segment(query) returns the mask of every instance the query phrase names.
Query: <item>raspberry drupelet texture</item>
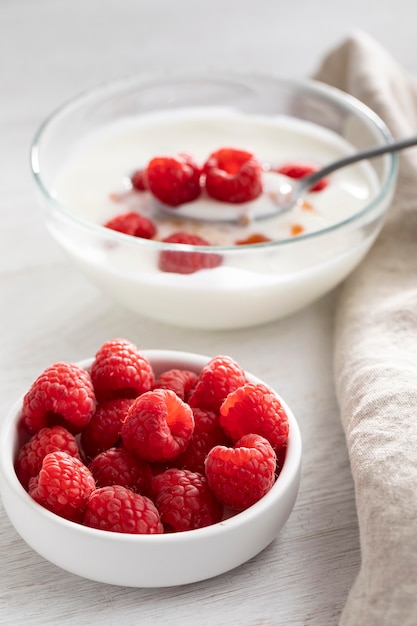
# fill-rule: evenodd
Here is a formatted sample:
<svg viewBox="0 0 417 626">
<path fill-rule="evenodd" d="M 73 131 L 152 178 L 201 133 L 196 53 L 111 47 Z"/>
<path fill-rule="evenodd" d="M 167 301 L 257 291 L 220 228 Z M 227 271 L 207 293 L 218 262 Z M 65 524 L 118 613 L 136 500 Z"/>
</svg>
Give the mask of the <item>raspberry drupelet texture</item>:
<svg viewBox="0 0 417 626">
<path fill-rule="evenodd" d="M 203 172 L 205 175 L 205 187 L 208 195 L 220 201 L 231 203 L 241 203 L 250 201 L 256 199 L 262 192 L 263 187 L 262 182 L 262 168 L 260 164 L 252 153 L 246 151 L 233 148 L 223 148 L 211 154 L 203 167 Z"/>
<path fill-rule="evenodd" d="M 154 384 L 153 389 L 169 389 L 175 392 L 181 400 L 187 401 L 189 394 L 194 387 L 198 379 L 198 375 L 194 372 L 186 370 L 174 368 L 163 372 L 159 375 Z"/>
<path fill-rule="evenodd" d="M 133 398 L 118 398 L 113 400 L 109 400 L 98 404 L 95 412 L 86 428 L 82 431 L 80 441 L 81 447 L 87 459 L 91 459 L 101 452 L 117 445 L 120 441 L 121 425 L 124 420 L 128 410 L 134 400 Z"/>
<path fill-rule="evenodd" d="M 143 495 L 148 495 L 152 478 L 152 472 L 148 463 L 140 459 L 135 455 L 123 447 L 115 447 L 104 451 L 97 455 L 89 464 L 89 468 L 96 482 L 97 487 L 102 487 L 112 485 L 121 485 Z"/>
<path fill-rule="evenodd" d="M 275 480 L 276 456 L 272 447 L 266 439 L 256 434 L 244 435 L 235 445 L 233 449 L 222 446 L 217 446 L 212 449 L 207 456 L 205 464 L 205 470 L 209 486 L 219 500 L 229 507 L 238 511 L 243 510 L 254 504 L 270 490 Z"/>
<path fill-rule="evenodd" d="M 118 485 L 97 488 L 90 497 L 87 503 L 82 522 L 89 527 L 114 532 L 140 534 L 163 534 L 163 528 L 158 511 L 152 501 L 146 497 L 136 493 L 125 487 Z"/>
<path fill-rule="evenodd" d="M 245 372 L 237 362 L 230 357 L 219 355 L 211 359 L 208 364 L 204 366 L 200 373 L 199 378 L 195 387 L 189 398 L 189 403 L 191 407 L 205 408 L 213 411 L 219 413 L 220 407 L 227 396 L 233 391 L 247 382 Z"/>
<path fill-rule="evenodd" d="M 96 487 L 94 479 L 89 469 L 78 459 L 65 452 L 59 451 L 47 454 L 44 458 L 38 475 L 29 480 L 29 493 L 34 500 L 56 514 L 72 521 L 80 522 L 88 499 Z"/>
<path fill-rule="evenodd" d="M 24 397 L 22 409 L 22 423 L 29 433 L 34 434 L 45 427 L 56 425 L 62 425 L 74 433 L 80 432 L 89 422 L 96 408 L 96 398 L 90 374 L 77 365 L 71 363 L 59 362 L 45 369 L 43 373 L 35 380 Z"/>
<path fill-rule="evenodd" d="M 49 453 L 59 451 L 65 451 L 70 455 L 80 459 L 78 445 L 74 435 L 65 428 L 61 426 L 54 426 L 50 428 L 45 427 L 32 436 L 30 440 L 21 447 L 18 452 L 15 463 L 15 471 L 22 485 L 27 489 L 30 478 L 35 477 L 40 471 L 44 457 Z"/>
<path fill-rule="evenodd" d="M 161 271 L 184 274 L 190 274 L 200 270 L 213 268 L 219 266 L 222 262 L 222 255 L 215 253 L 206 253 L 199 251 L 188 251 L 171 249 L 162 251 L 159 257 L 159 262 L 158 266 Z M 181 231 L 176 231 L 162 240 L 164 243 L 183 244 L 197 246 L 209 246 L 210 244 L 207 240 L 197 235 L 188 233 Z"/>
<path fill-rule="evenodd" d="M 154 376 L 151 364 L 147 358 L 141 354 L 137 346 L 125 339 L 114 338 L 104 343 L 97 352 L 91 370 L 91 376 L 98 401 L 103 401 L 118 398 L 134 398 L 152 388 L 154 381 Z"/>
<path fill-rule="evenodd" d="M 231 442 L 220 425 L 219 416 L 214 412 L 196 407 L 193 411 L 195 425 L 193 433 L 185 451 L 173 460 L 176 467 L 204 474 L 204 465 L 206 457 L 211 448 L 217 445 L 231 445 Z"/>
<path fill-rule="evenodd" d="M 152 497 L 160 514 L 162 522 L 166 531 L 185 531 L 203 527 L 219 522 L 222 518 L 223 508 L 210 489 L 208 485 L 206 477 L 199 473 L 173 468 L 162 473 L 153 478 L 151 487 Z"/>
<path fill-rule="evenodd" d="M 121 435 L 124 446 L 145 460 L 150 461 L 163 462 L 174 458 L 184 451 L 191 437 L 194 427 L 194 420 L 191 408 L 184 402 L 171 390 L 156 389 L 143 394 L 137 398 L 130 408 L 122 425 Z"/>
<path fill-rule="evenodd" d="M 201 169 L 191 156 L 191 155 L 183 153 L 173 156 L 162 156 L 151 159 L 146 168 L 146 175 L 147 187 L 154 196 L 163 203 L 171 207 L 176 207 L 182 204 L 195 200 L 201 193 L 200 179 L 201 173 Z"/>
<path fill-rule="evenodd" d="M 157 229 L 153 221 L 146 217 L 136 212 L 132 211 L 115 216 L 104 224 L 105 227 L 128 235 L 147 239 L 151 239 L 156 235 Z"/>
<path fill-rule="evenodd" d="M 229 394 L 220 408 L 220 424 L 231 439 L 235 442 L 246 434 L 255 433 L 265 437 L 276 451 L 287 445 L 289 430 L 288 416 L 276 395 L 270 388 L 263 384 L 247 383 Z"/>
</svg>

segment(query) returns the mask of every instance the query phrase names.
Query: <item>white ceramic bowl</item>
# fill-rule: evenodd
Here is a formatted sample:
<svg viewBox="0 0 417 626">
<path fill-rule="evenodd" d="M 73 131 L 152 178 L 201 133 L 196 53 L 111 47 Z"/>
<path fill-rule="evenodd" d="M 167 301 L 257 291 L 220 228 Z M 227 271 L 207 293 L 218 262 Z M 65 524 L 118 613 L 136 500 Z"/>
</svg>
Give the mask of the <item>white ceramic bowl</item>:
<svg viewBox="0 0 417 626">
<path fill-rule="evenodd" d="M 164 116 L 191 109 L 198 112 L 225 110 L 248 116 L 256 120 L 261 116 L 264 121 L 283 117 L 308 126 L 312 124 L 346 143 L 354 150 L 391 142 L 391 136 L 385 124 L 372 111 L 357 100 L 338 90 L 314 81 L 282 79 L 274 76 L 202 73 L 197 76 L 133 77 L 96 88 L 74 99 L 52 115 L 37 132 L 32 148 L 32 168 L 47 226 L 72 261 L 87 277 L 116 301 L 135 313 L 183 327 L 225 329 L 247 327 L 272 321 L 300 309 L 337 286 L 358 264 L 370 248 L 380 230 L 393 193 L 397 172 L 397 156 L 390 154 L 374 159 L 369 163 L 375 182 L 374 189 L 360 209 L 333 224 L 324 223 L 317 231 L 254 245 L 179 246 L 157 240 L 139 239 L 104 228 L 100 218 L 92 218 L 84 205 L 84 195 L 76 211 L 70 199 L 62 202 L 56 196 L 57 180 L 64 165 L 75 154 L 86 137 L 114 123 L 129 124 L 131 120 L 155 114 Z M 221 254 L 221 266 L 185 275 L 158 270 L 158 258 L 162 250 L 197 252 L 202 255 Z M 291 159 L 312 160 L 324 164 L 320 149 L 308 155 L 297 143 L 292 146 Z M 171 144 L 155 138 L 155 156 L 171 151 Z M 251 140 L 244 133 L 241 142 L 245 148 L 254 150 L 258 135 L 252 132 Z M 99 188 L 106 185 L 113 171 L 101 173 Z M 186 138 L 178 151 L 191 150 Z M 89 182 L 101 172 L 87 172 Z M 91 201 L 91 192 L 85 194 L 85 206 Z M 74 184 L 78 194 L 83 184 Z M 100 150 L 112 154 L 112 150 Z"/>
<path fill-rule="evenodd" d="M 286 522 L 294 506 L 299 487 L 302 445 L 298 425 L 289 407 L 280 399 L 288 414 L 290 426 L 289 443 L 283 468 L 274 486 L 262 499 L 248 509 L 209 527 L 190 531 L 163 535 L 135 535 L 96 530 L 64 519 L 50 512 L 35 502 L 22 487 L 14 470 L 14 460 L 19 444 L 18 423 L 23 399 L 16 402 L 0 425 L 0 491 L 5 509 L 17 532 L 32 548 L 47 560 L 68 571 L 86 578 L 110 584 L 137 587 L 158 587 L 178 585 L 199 581 L 221 574 L 238 566 L 253 557 L 273 541 Z M 180 367 L 199 372 L 210 358 L 201 355 L 172 351 L 149 350 L 143 352 L 151 361 L 156 374 L 173 367 Z M 257 378 L 248 374 L 249 381 L 260 382 Z M 91 364 L 90 360 L 80 363 L 86 368 Z"/>
</svg>

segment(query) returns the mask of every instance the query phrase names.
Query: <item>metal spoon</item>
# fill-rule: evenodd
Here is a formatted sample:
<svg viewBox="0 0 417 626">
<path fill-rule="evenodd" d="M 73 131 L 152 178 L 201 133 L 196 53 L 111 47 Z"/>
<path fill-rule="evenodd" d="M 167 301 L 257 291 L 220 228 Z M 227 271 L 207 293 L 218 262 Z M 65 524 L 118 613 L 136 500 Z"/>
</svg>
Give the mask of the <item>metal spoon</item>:
<svg viewBox="0 0 417 626">
<path fill-rule="evenodd" d="M 290 211 L 312 186 L 320 180 L 335 171 L 362 160 L 369 159 L 385 154 L 399 151 L 417 144 L 417 135 L 412 137 L 354 153 L 330 163 L 319 170 L 305 177 L 296 180 L 282 176 L 282 182 L 273 194 L 274 203 L 269 203 L 268 207 L 253 202 L 253 210 L 246 202 L 244 206 L 235 204 L 216 206 L 212 203 L 205 209 L 199 206 L 197 210 L 193 203 L 185 204 L 175 210 L 158 203 L 158 208 L 164 212 L 176 217 L 189 219 L 201 222 L 245 222 L 262 220 L 282 215 Z"/>
</svg>

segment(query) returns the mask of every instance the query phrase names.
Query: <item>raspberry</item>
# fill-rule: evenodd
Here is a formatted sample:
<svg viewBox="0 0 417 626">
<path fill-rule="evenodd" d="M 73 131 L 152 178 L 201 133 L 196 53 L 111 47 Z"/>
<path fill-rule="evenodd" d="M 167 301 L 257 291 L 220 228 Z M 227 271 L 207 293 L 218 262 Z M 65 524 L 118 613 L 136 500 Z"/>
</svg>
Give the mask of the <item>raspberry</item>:
<svg viewBox="0 0 417 626">
<path fill-rule="evenodd" d="M 221 427 L 219 421 L 219 416 L 214 412 L 207 410 L 198 408 L 194 408 L 193 413 L 195 425 L 193 433 L 186 449 L 183 453 L 176 458 L 174 462 L 176 467 L 204 474 L 204 463 L 207 455 L 211 448 L 217 445 L 229 445 L 230 441 Z"/>
<path fill-rule="evenodd" d="M 133 452 L 143 459 L 149 461 L 166 461 L 178 456 L 186 447 L 193 431 L 194 425 L 194 420 L 191 408 L 185 403 L 171 390 L 158 389 L 143 394 L 135 400 L 128 412 L 121 431 L 122 440 L 125 447 Z"/>
<path fill-rule="evenodd" d="M 168 206 L 175 207 L 194 200 L 200 195 L 201 191 L 200 181 L 201 169 L 189 154 L 180 154 L 170 157 L 166 156 L 156 157 L 149 162 L 146 170 L 147 184 L 150 191 L 157 199 Z"/>
<path fill-rule="evenodd" d="M 104 224 L 105 227 L 128 235 L 148 239 L 152 239 L 156 234 L 157 230 L 153 221 L 146 217 L 133 211 L 120 214 L 111 219 Z"/>
<path fill-rule="evenodd" d="M 111 448 L 102 452 L 95 457 L 90 464 L 89 468 L 96 482 L 97 487 L 101 487 L 118 484 L 128 488 L 135 492 L 146 495 L 149 491 L 152 475 L 150 467 L 146 462 L 138 458 L 133 453 L 122 447 L 117 448 Z"/>
<path fill-rule="evenodd" d="M 170 389 L 175 392 L 180 399 L 186 401 L 190 392 L 195 385 L 198 378 L 197 374 L 191 371 L 179 369 L 170 369 L 160 374 L 154 384 L 153 388 Z"/>
<path fill-rule="evenodd" d="M 237 441 L 244 435 L 251 433 L 256 433 L 267 439 L 276 451 L 287 444 L 289 428 L 288 418 L 286 413 L 275 393 L 264 384 L 247 383 L 227 396 L 220 409 L 220 424 L 233 441 Z"/>
<path fill-rule="evenodd" d="M 209 453 L 206 459 L 205 468 L 208 484 L 218 499 L 226 505 L 238 511 L 246 509 L 265 495 L 270 489 L 274 483 L 275 478 L 276 456 L 274 450 L 266 439 L 256 434 L 250 434 L 243 436 L 235 445 L 233 449 L 222 446 L 216 446 Z"/>
<path fill-rule="evenodd" d="M 22 411 L 22 423 L 29 433 L 34 434 L 46 426 L 62 425 L 74 433 L 81 431 L 89 422 L 95 410 L 96 400 L 93 385 L 89 374 L 80 367 L 74 364 L 59 362 L 47 368 L 34 382 L 24 397 Z"/>
<path fill-rule="evenodd" d="M 100 402 L 121 397 L 133 398 L 151 389 L 154 382 L 154 374 L 149 360 L 143 356 L 134 344 L 124 339 L 116 339 L 105 342 L 97 352 L 91 370 L 91 375 L 97 398 Z"/>
<path fill-rule="evenodd" d="M 217 436 L 221 438 L 226 435 L 220 425 L 219 415 L 213 411 L 196 407 L 192 409 L 194 418 L 195 425 L 194 434 L 209 433 L 213 433 Z"/>
<path fill-rule="evenodd" d="M 153 499 L 160 514 L 161 520 L 166 531 L 185 531 L 203 527 L 219 522 L 222 518 L 223 508 L 209 488 L 205 476 L 190 471 L 172 468 L 153 478 L 151 488 Z"/>
<path fill-rule="evenodd" d="M 164 531 L 158 512 L 152 501 L 145 496 L 140 495 L 121 485 L 113 485 L 96 489 L 89 499 L 83 517 L 83 523 L 90 527 L 113 532 L 143 534 L 160 534 Z"/>
<path fill-rule="evenodd" d="M 231 203 L 241 203 L 250 201 L 256 199 L 262 192 L 262 167 L 253 154 L 246 151 L 229 148 L 223 148 L 210 155 L 203 168 L 203 172 L 206 176 L 205 183 L 206 190 L 209 195 L 214 198 L 221 201 Z"/>
<path fill-rule="evenodd" d="M 99 404 L 89 423 L 82 433 L 80 441 L 83 452 L 88 459 L 91 459 L 101 452 L 117 445 L 120 439 L 121 426 L 129 408 L 135 399 L 119 398 L 118 399 L 110 400 Z"/>
<path fill-rule="evenodd" d="M 145 191 L 147 188 L 147 178 L 145 169 L 141 169 L 134 171 L 130 178 L 133 190 L 134 189 L 137 191 Z"/>
<path fill-rule="evenodd" d="M 205 408 L 213 411 L 219 413 L 220 407 L 226 397 L 230 393 L 247 382 L 245 373 L 238 363 L 228 356 L 223 356 L 219 355 L 211 359 L 203 368 L 200 373 L 198 381 L 194 389 L 189 398 L 189 403 L 191 407 Z"/>
<path fill-rule="evenodd" d="M 219 266 L 222 262 L 222 256 L 214 253 L 207 253 L 200 251 L 188 251 L 171 249 L 161 252 L 159 259 L 159 270 L 166 272 L 185 274 L 190 274 L 203 269 L 209 269 Z M 166 243 L 183 244 L 197 246 L 210 246 L 210 243 L 197 235 L 187 233 L 178 231 L 161 240 Z"/>
<path fill-rule="evenodd" d="M 73 521 L 80 521 L 88 499 L 90 495 L 95 489 L 95 481 L 89 469 L 78 459 L 66 452 L 58 451 L 47 454 L 44 458 L 38 475 L 29 480 L 29 493 L 34 500 L 56 514 Z"/>
<path fill-rule="evenodd" d="M 314 165 L 310 164 L 302 163 L 286 163 L 277 168 L 273 170 L 279 173 L 294 179 L 302 178 L 317 171 L 318 167 Z M 328 183 L 329 182 L 327 178 L 323 178 L 314 185 L 309 191 L 314 192 L 320 191 L 326 187 L 327 187 Z"/>
<path fill-rule="evenodd" d="M 77 442 L 74 436 L 68 430 L 61 426 L 54 426 L 50 428 L 45 427 L 32 436 L 30 440 L 22 446 L 18 452 L 15 463 L 15 471 L 22 485 L 27 489 L 30 478 L 35 477 L 40 471 L 44 457 L 49 453 L 57 451 L 64 451 L 73 457 L 80 458 Z"/>
</svg>

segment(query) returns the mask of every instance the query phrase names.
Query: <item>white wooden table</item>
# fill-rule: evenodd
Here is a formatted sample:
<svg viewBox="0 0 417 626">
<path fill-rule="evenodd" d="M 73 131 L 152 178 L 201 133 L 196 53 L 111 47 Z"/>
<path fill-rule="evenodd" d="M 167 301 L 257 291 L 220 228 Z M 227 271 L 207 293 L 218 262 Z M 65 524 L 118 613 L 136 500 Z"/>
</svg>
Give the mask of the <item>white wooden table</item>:
<svg viewBox="0 0 417 626">
<path fill-rule="evenodd" d="M 292 2 L 233 0 L 88 0 L 0 0 L 0 388 L 0 418 L 43 368 L 57 360 L 78 360 L 93 354 L 104 340 L 122 335 L 143 348 L 168 348 L 212 354 L 228 354 L 279 390 L 293 408 L 301 426 L 304 445 L 303 473 L 298 502 L 282 534 L 261 554 L 234 571 L 211 580 L 183 587 L 147 590 L 114 587 L 87 581 L 62 571 L 35 554 L 16 534 L 0 503 L 0 624 L 11 626 L 34 624 L 91 625 L 153 625 L 326 626 L 335 625 L 361 561 L 353 487 L 332 377 L 332 331 L 335 303 L 335 292 L 293 317 L 259 328 L 228 332 L 185 331 L 134 317 L 105 298 L 70 266 L 45 229 L 34 196 L 28 160 L 29 144 L 38 125 L 51 110 L 76 93 L 100 82 L 140 71 L 178 67 L 252 69 L 299 76 L 310 75 L 323 55 L 356 27 L 367 31 L 381 42 L 413 76 L 417 76 L 417 56 L 415 52 L 415 6 L 412 0 L 351 1 L 346 9 L 329 0 L 298 0 Z"/>
</svg>

